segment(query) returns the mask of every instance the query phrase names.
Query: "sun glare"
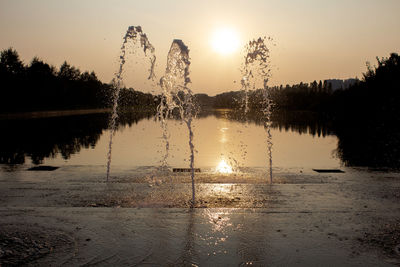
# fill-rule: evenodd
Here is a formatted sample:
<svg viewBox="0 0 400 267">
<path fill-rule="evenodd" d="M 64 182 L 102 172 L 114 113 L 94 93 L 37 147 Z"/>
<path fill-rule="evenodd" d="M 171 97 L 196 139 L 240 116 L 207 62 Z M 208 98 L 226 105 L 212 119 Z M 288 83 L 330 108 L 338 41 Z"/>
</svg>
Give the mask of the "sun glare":
<svg viewBox="0 0 400 267">
<path fill-rule="evenodd" d="M 217 171 L 217 172 L 221 173 L 228 174 L 233 172 L 232 167 L 228 165 L 225 161 L 226 160 L 221 160 L 218 165 L 216 169 Z"/>
<path fill-rule="evenodd" d="M 239 40 L 237 32 L 232 29 L 227 28 L 223 28 L 215 31 L 212 37 L 211 42 L 213 49 L 217 52 L 224 55 L 230 54 L 236 51 L 239 47 Z"/>
</svg>

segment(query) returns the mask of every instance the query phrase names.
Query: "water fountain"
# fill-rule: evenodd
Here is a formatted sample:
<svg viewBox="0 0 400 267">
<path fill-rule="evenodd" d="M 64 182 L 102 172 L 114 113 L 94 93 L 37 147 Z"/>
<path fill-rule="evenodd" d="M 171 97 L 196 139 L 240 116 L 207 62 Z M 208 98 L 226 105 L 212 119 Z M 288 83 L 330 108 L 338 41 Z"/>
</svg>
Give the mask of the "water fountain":
<svg viewBox="0 0 400 267">
<path fill-rule="evenodd" d="M 115 75 L 112 84 L 114 90 L 112 98 L 113 103 L 112 108 L 113 106 L 110 122 L 110 134 L 108 151 L 107 158 L 107 181 L 109 180 L 111 163 L 112 149 L 113 136 L 115 132 L 118 115 L 118 101 L 121 88 L 123 84 L 122 81 L 122 76 L 126 59 L 127 50 L 129 49 L 129 41 L 132 44 L 139 42 L 146 56 L 147 56 L 147 51 L 151 52 L 149 56 L 150 64 L 149 75 L 148 79 L 155 79 L 154 69 L 156 58 L 154 53 L 155 49 L 151 44 L 148 39 L 146 35 L 142 30 L 140 26 L 130 26 L 125 34 L 121 48 L 120 62 L 118 71 Z"/>
<path fill-rule="evenodd" d="M 246 116 L 249 111 L 249 90 L 254 90 L 258 88 L 262 88 L 263 101 L 262 105 L 263 107 L 262 112 L 264 116 L 264 125 L 267 135 L 267 151 L 269 163 L 269 180 L 272 185 L 272 148 L 271 121 L 272 105 L 271 92 L 267 85 L 269 79 L 271 74 L 270 64 L 269 60 L 270 56 L 270 52 L 266 44 L 266 41 L 271 41 L 271 38 L 261 37 L 248 42 L 245 48 L 244 64 L 242 68 L 242 77 L 241 81 L 242 89 L 244 92 L 244 112 Z"/>
<path fill-rule="evenodd" d="M 190 167 L 192 190 L 192 196 L 191 205 L 193 208 L 195 204 L 194 163 L 194 151 L 192 121 L 198 110 L 193 100 L 193 94 L 191 90 L 188 86 L 190 82 L 189 72 L 190 60 L 188 47 L 180 40 L 173 40 L 167 56 L 167 63 L 164 75 L 160 78 L 158 86 L 160 86 L 161 90 L 160 102 L 157 108 L 157 118 L 161 121 L 163 139 L 165 143 L 165 154 L 162 160 L 162 168 L 168 168 L 169 142 L 168 119 L 174 116 L 178 116 L 187 127 L 188 131 L 190 154 Z M 244 101 L 245 105 L 244 110 L 246 114 L 249 110 L 249 104 L 248 93 L 250 89 L 255 89 L 259 82 L 262 81 L 264 125 L 267 133 L 267 142 L 269 162 L 269 169 L 270 183 L 272 183 L 272 138 L 270 130 L 271 126 L 271 99 L 270 92 L 267 86 L 268 79 L 270 75 L 269 62 L 269 51 L 265 43 L 266 38 L 260 38 L 256 40 L 250 41 L 246 47 L 245 61 L 243 69 L 242 87 L 245 93 Z M 154 54 L 155 50 L 142 30 L 140 26 L 130 26 L 124 37 L 121 52 L 119 69 L 115 76 L 113 83 L 114 92 L 113 97 L 113 109 L 110 124 L 110 129 L 109 150 L 107 156 L 107 181 L 109 180 L 111 163 L 112 141 L 116 128 L 118 101 L 120 90 L 122 86 L 122 76 L 127 53 L 130 44 L 134 44 L 139 43 L 145 54 L 149 58 L 150 66 L 148 79 L 155 79 L 154 68 L 156 58 Z"/>
<path fill-rule="evenodd" d="M 193 102 L 193 94 L 187 84 L 190 83 L 189 72 L 190 61 L 189 58 L 189 48 L 180 40 L 174 40 L 171 45 L 167 58 L 167 65 L 164 76 L 160 80 L 160 85 L 162 89 L 162 97 L 158 109 L 158 116 L 161 121 L 163 129 L 163 135 L 166 146 L 166 153 L 163 161 L 163 165 L 167 164 L 168 151 L 169 147 L 167 124 L 168 117 L 172 115 L 175 109 L 177 110 L 181 119 L 187 126 L 189 134 L 190 160 L 190 167 L 192 187 L 192 208 L 195 204 L 194 167 L 194 155 L 193 132 L 192 125 L 193 115 L 195 115 L 197 110 Z"/>
<path fill-rule="evenodd" d="M 187 125 L 189 136 L 190 160 L 190 164 L 192 187 L 192 207 L 195 203 L 194 169 L 194 152 L 192 120 L 197 111 L 193 101 L 193 94 L 187 84 L 190 83 L 189 72 L 190 61 L 189 56 L 189 48 L 180 40 L 174 40 L 170 48 L 167 58 L 167 64 L 164 76 L 160 80 L 159 85 L 162 91 L 160 103 L 157 109 L 157 117 L 160 119 L 163 131 L 163 138 L 165 142 L 165 154 L 162 161 L 162 167 L 167 167 L 167 163 L 169 151 L 169 136 L 167 124 L 167 119 L 171 117 L 176 110 L 181 119 Z M 113 138 L 116 128 L 116 123 L 118 116 L 118 101 L 119 95 L 122 85 L 122 76 L 129 43 L 135 44 L 139 42 L 146 56 L 146 52 L 150 50 L 149 61 L 150 59 L 149 79 L 155 79 L 154 68 L 156 58 L 154 54 L 155 50 L 142 30 L 140 26 L 130 26 L 124 36 L 121 51 L 119 69 L 115 76 L 113 83 L 114 92 L 113 95 L 113 108 L 110 123 L 110 131 L 109 148 L 107 156 L 107 181 L 109 180 L 111 163 L 112 145 Z"/>
</svg>

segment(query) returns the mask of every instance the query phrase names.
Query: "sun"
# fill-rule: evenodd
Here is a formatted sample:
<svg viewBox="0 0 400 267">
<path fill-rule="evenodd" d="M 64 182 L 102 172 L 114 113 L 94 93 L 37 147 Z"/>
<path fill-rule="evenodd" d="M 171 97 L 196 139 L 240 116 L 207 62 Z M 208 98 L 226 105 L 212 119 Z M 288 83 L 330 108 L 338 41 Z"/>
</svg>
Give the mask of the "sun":
<svg viewBox="0 0 400 267">
<path fill-rule="evenodd" d="M 230 28 L 222 28 L 215 31 L 211 39 L 211 44 L 214 50 L 215 51 L 220 54 L 225 55 L 226 55 L 230 54 L 234 52 L 238 49 L 240 44 L 238 34 L 236 31 Z"/>
</svg>

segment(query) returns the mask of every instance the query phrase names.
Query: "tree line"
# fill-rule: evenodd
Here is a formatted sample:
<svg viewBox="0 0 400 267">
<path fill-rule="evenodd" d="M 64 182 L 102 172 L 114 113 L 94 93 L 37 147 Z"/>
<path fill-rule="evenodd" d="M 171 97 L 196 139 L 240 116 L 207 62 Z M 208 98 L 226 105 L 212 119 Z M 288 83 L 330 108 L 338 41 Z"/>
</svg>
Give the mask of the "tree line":
<svg viewBox="0 0 400 267">
<path fill-rule="evenodd" d="M 101 82 L 93 71 L 91 72 L 86 71 L 82 72 L 77 68 L 71 65 L 65 61 L 58 69 L 35 56 L 29 64 L 25 65 L 21 60 L 16 50 L 9 48 L 0 52 L 0 112 L 15 112 L 49 110 L 78 109 L 97 108 L 106 108 L 111 106 L 113 91 L 114 89 L 112 85 Z M 130 88 L 123 88 L 120 93 L 120 103 L 122 107 L 145 107 L 149 109 L 155 109 L 156 105 L 153 95 L 144 93 Z"/>
<path fill-rule="evenodd" d="M 104 83 L 99 80 L 94 72 L 82 71 L 66 62 L 64 62 L 58 69 L 36 57 L 27 65 L 23 64 L 16 50 L 9 48 L 0 52 L 0 112 L 10 112 L 69 109 L 96 108 L 105 108 L 111 106 L 113 89 L 113 85 Z M 358 118 L 396 120 L 400 117 L 400 109 L 398 104 L 400 100 L 400 56 L 393 52 L 388 58 L 377 58 L 378 65 L 374 67 L 368 65 L 363 77 L 347 89 L 332 90 L 331 84 L 324 81 L 272 87 L 268 88 L 274 105 L 272 110 L 297 111 L 309 111 L 328 114 L 340 119 Z M 201 94 L 195 95 L 197 103 L 202 107 L 239 109 L 243 107 L 244 91 L 232 91 L 212 96 Z M 161 98 L 148 93 L 144 93 L 130 88 L 122 88 L 119 101 L 121 107 L 136 107 L 142 109 L 155 110 Z M 248 91 L 248 105 L 251 111 L 260 111 L 264 105 L 262 89 Z"/>
<path fill-rule="evenodd" d="M 363 75 L 362 79 L 358 80 L 346 89 L 342 89 L 332 90 L 331 84 L 326 81 L 315 81 L 311 83 L 301 83 L 292 85 L 268 87 L 272 100 L 274 110 L 295 111 L 310 111 L 319 113 L 330 114 L 343 119 L 350 118 L 363 117 L 369 120 L 373 118 L 386 119 L 392 119 L 400 117 L 400 109 L 399 105 L 400 101 L 400 57 L 397 53 L 393 53 L 387 58 L 377 58 L 377 66 L 373 67 L 367 63 L 367 70 Z M 244 91 L 232 91 L 219 94 L 213 97 L 204 94 L 198 95 L 198 100 L 199 104 L 206 107 L 210 106 L 220 108 L 239 108 L 243 106 Z M 263 99 L 263 89 L 248 91 L 248 105 L 250 110 L 257 111 L 261 110 L 264 104 Z"/>
</svg>

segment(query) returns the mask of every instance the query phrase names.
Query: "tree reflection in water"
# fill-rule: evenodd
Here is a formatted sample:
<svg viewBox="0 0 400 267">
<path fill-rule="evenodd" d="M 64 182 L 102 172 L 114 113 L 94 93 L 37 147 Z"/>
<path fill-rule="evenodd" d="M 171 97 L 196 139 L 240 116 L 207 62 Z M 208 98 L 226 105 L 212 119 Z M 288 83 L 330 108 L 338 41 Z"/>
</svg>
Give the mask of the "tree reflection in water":
<svg viewBox="0 0 400 267">
<path fill-rule="evenodd" d="M 55 157 L 58 153 L 65 159 L 69 159 L 72 154 L 78 153 L 81 149 L 95 147 L 104 130 L 108 129 L 108 125 L 109 113 L 96 113 L 90 114 L 41 118 L 32 118 L 6 119 L 0 120 L 0 131 L 3 135 L 0 139 L 0 164 L 14 165 L 17 164 L 24 164 L 27 157 L 31 159 L 33 164 L 41 164 L 45 158 Z M 118 125 L 121 126 L 127 125 L 131 126 L 146 118 L 153 118 L 152 114 L 140 112 L 140 113 L 129 112 L 121 114 Z"/>
<path fill-rule="evenodd" d="M 367 167 L 393 170 L 400 169 L 400 132 L 397 128 L 399 118 L 395 119 L 391 118 L 361 118 L 358 120 L 350 120 L 340 121 L 336 118 L 323 115 L 311 112 L 293 111 L 278 111 L 273 113 L 272 120 L 272 128 L 281 130 L 296 132 L 300 134 L 309 134 L 313 136 L 324 137 L 328 135 L 334 135 L 338 137 L 338 145 L 336 151 L 337 155 L 345 166 L 352 167 Z M 225 110 L 221 112 L 212 112 L 215 116 L 219 117 L 223 116 L 228 119 L 236 121 L 249 121 L 261 126 L 263 125 L 262 114 L 253 113 L 249 113 L 245 119 L 241 113 Z"/>
<path fill-rule="evenodd" d="M 101 136 L 108 127 L 109 113 L 96 113 L 92 114 L 40 118 L 0 119 L 0 126 L 0 164 L 10 167 L 25 164 L 26 158 L 30 158 L 33 164 L 41 164 L 45 158 L 52 158 L 59 154 L 65 159 L 69 159 L 71 155 L 77 153 L 83 149 L 95 147 Z M 377 168 L 400 169 L 400 134 L 392 122 L 388 121 L 364 123 L 359 121 L 353 122 L 338 123 L 334 118 L 324 117 L 314 113 L 306 112 L 275 112 L 272 118 L 273 122 L 272 127 L 281 131 L 292 131 L 301 134 L 309 134 L 313 136 L 321 136 L 336 135 L 338 140 L 337 154 L 345 166 L 360 166 Z M 218 118 L 224 118 L 235 121 L 245 121 L 262 126 L 263 121 L 261 115 L 249 113 L 247 118 L 243 118 L 242 115 L 229 110 L 209 110 L 202 113 L 198 117 L 214 116 Z M 118 123 L 119 127 L 127 126 L 131 127 L 143 119 L 154 119 L 153 113 L 137 112 L 126 112 L 121 115 Z"/>
</svg>

